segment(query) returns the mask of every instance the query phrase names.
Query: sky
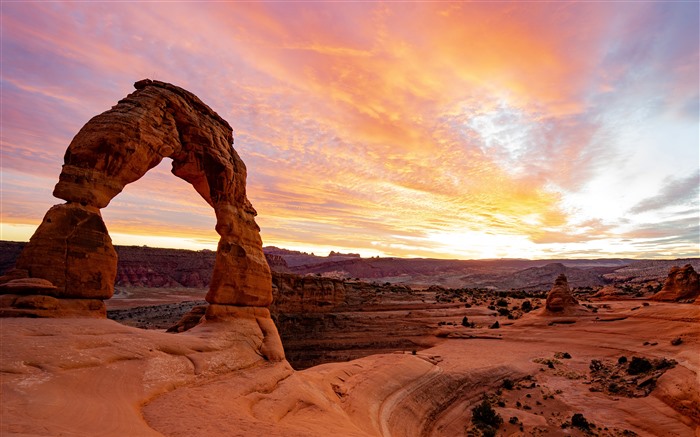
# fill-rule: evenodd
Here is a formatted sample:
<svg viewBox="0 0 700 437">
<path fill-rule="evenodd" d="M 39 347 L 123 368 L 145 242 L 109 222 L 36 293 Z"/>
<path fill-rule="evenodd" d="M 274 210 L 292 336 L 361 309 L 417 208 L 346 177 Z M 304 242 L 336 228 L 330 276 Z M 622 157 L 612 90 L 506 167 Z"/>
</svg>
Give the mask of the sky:
<svg viewBox="0 0 700 437">
<path fill-rule="evenodd" d="M 700 256 L 699 2 L 352 2 L 19 2 L 1 1 L 0 184 L 0 240 L 28 241 L 48 208 L 64 201 L 52 197 L 68 143 L 85 123 L 133 91 L 133 82 L 147 78 L 173 83 L 196 94 L 232 125 L 236 149 L 248 168 L 247 194 L 257 211 L 263 244 L 326 255 L 330 250 L 373 256 L 449 258 L 671 258 Z M 115 244 L 216 249 L 214 212 L 187 183 L 170 174 L 171 160 L 165 161 L 125 189 L 101 212 Z"/>
</svg>

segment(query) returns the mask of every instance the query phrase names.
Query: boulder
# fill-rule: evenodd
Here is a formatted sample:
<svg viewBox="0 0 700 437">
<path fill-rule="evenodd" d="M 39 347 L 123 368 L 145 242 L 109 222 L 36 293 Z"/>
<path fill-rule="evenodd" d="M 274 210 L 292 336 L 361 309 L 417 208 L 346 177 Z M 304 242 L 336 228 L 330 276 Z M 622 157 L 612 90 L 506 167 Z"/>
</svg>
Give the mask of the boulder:
<svg viewBox="0 0 700 437">
<path fill-rule="evenodd" d="M 700 276 L 689 263 L 682 267 L 675 266 L 670 269 L 668 276 L 661 290 L 650 298 L 651 300 L 664 301 L 671 301 L 675 302 L 682 301 L 696 301 L 700 293 Z"/>
</svg>

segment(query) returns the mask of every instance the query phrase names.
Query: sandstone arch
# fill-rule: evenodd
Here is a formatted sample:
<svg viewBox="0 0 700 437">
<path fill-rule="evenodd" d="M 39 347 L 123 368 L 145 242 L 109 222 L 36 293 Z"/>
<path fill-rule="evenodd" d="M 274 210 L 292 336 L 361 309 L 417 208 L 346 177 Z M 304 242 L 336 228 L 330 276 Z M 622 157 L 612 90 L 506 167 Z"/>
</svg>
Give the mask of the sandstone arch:
<svg viewBox="0 0 700 437">
<path fill-rule="evenodd" d="M 233 148 L 233 134 L 230 125 L 192 93 L 171 84 L 146 79 L 135 83 L 136 90 L 107 111 L 94 117 L 78 132 L 65 153 L 63 168 L 53 194 L 67 202 L 50 209 L 18 260 L 16 268 L 26 276 L 50 281 L 55 288 L 34 289 L 25 287 L 23 294 L 46 296 L 42 304 L 24 302 L 27 306 L 45 305 L 45 311 L 59 310 L 66 299 L 74 300 L 73 311 L 105 310 L 101 300 L 111 298 L 113 291 L 117 258 L 100 212 L 128 184 L 137 180 L 167 157 L 173 160 L 172 173 L 190 183 L 216 213 L 216 231 L 220 236 L 212 281 L 205 299 L 211 304 L 260 307 L 268 307 L 272 300 L 270 271 L 264 256 L 258 227 L 254 219 L 256 212 L 246 195 L 246 167 Z M 11 280 L 2 287 L 3 307 L 22 308 L 21 299 L 10 302 L 7 293 L 18 293 Z"/>
</svg>

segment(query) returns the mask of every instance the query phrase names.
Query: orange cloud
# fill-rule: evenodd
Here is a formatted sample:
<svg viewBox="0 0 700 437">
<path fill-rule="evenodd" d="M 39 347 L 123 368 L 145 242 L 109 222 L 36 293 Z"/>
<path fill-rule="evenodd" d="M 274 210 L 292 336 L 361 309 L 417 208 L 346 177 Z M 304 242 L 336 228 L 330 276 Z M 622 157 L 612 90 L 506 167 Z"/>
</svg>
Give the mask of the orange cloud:
<svg viewBox="0 0 700 437">
<path fill-rule="evenodd" d="M 618 26 L 629 8 L 603 3 L 264 3 L 233 3 L 197 5 L 184 3 L 64 4 L 7 4 L 3 11 L 4 46 L 3 97 L 13 97 L 3 116 L 3 168 L 27 175 L 58 175 L 64 149 L 80 125 L 131 90 L 129 83 L 146 76 L 173 82 L 194 92 L 234 125 L 235 146 L 249 168 L 248 193 L 256 208 L 266 242 L 371 250 L 388 254 L 445 255 L 445 240 L 467 241 L 479 233 L 493 237 L 478 239 L 483 246 L 518 241 L 511 252 L 505 246 L 492 254 L 564 250 L 576 241 L 589 241 L 588 231 L 611 241 L 617 236 L 606 225 L 583 227 L 585 212 L 566 204 L 567 197 L 610 168 L 621 139 L 615 131 L 616 118 L 597 105 L 626 85 L 624 79 L 637 51 L 623 55 L 625 63 L 608 59 L 618 48 L 632 47 L 643 29 Z M 213 228 L 210 210 L 187 185 L 175 183 L 164 167 L 128 188 L 104 211 L 108 226 L 115 232 L 194 235 L 205 240 Z M 15 182 L 12 196 L 5 196 L 3 219 L 18 222 L 35 213 L 20 199 L 30 193 Z M 697 62 L 668 62 L 685 85 L 677 89 L 696 91 Z M 635 13 L 653 18 L 653 6 L 634 5 Z M 49 205 L 34 206 L 40 216 Z M 31 120 L 35 110 L 42 120 Z"/>
</svg>

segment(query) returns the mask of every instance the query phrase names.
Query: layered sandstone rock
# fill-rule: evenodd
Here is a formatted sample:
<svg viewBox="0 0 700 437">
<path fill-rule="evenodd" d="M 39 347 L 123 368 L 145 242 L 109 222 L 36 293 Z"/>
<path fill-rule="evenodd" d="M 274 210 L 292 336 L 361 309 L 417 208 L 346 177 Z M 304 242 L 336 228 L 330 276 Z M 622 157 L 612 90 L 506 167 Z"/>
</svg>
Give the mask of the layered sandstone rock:
<svg viewBox="0 0 700 437">
<path fill-rule="evenodd" d="M 567 278 L 564 274 L 560 274 L 546 297 L 546 312 L 555 313 L 562 313 L 580 308 L 578 301 L 573 296 L 568 284 Z"/>
<path fill-rule="evenodd" d="M 661 290 L 649 299 L 660 301 L 689 301 L 696 300 L 700 293 L 700 276 L 689 263 L 682 267 L 673 266 L 670 270 L 668 276 Z"/>
<path fill-rule="evenodd" d="M 74 203 L 53 206 L 47 213 L 17 261 L 17 268 L 27 270 L 30 277 L 44 279 L 51 282 L 57 289 L 53 296 L 67 298 L 109 299 L 112 295 L 116 272 L 117 256 L 98 208 Z"/>
<path fill-rule="evenodd" d="M 53 195 L 68 202 L 51 208 L 19 258 L 17 268 L 27 270 L 29 277 L 44 279 L 56 286 L 55 295 L 60 298 L 107 299 L 112 296 L 117 264 L 117 256 L 99 212 L 128 184 L 137 180 L 167 157 L 173 160 L 172 173 L 192 184 L 194 188 L 214 210 L 217 219 L 216 230 L 220 237 L 213 273 L 206 299 L 212 304 L 267 307 L 272 301 L 270 271 L 263 252 L 259 229 L 254 219 L 256 212 L 246 195 L 246 167 L 232 146 L 233 142 L 232 130 L 228 123 L 190 92 L 170 84 L 146 79 L 135 83 L 136 91 L 121 100 L 111 109 L 93 118 L 78 132 L 65 153 L 63 168 Z"/>
<path fill-rule="evenodd" d="M 289 313 L 325 312 L 346 304 L 346 282 L 341 280 L 314 276 L 302 276 L 274 272 L 273 277 L 273 287 L 274 305 L 276 309 Z"/>
</svg>

